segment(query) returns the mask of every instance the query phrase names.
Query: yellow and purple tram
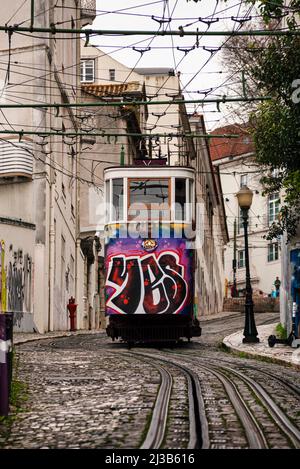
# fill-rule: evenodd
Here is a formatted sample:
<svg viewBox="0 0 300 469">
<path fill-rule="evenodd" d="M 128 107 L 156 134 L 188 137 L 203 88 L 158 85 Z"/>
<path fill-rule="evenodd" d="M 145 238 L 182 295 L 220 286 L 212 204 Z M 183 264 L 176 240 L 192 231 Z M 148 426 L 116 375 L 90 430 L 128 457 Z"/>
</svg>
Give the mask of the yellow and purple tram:
<svg viewBox="0 0 300 469">
<path fill-rule="evenodd" d="M 195 199 L 195 177 L 194 170 L 186 167 L 155 166 L 125 167 L 110 167 L 104 171 L 105 185 L 106 217 L 105 229 L 106 313 L 108 320 L 107 334 L 113 339 L 120 338 L 129 343 L 151 341 L 176 341 L 181 338 L 189 338 L 201 335 L 194 299 L 194 252 L 193 248 Z"/>
</svg>

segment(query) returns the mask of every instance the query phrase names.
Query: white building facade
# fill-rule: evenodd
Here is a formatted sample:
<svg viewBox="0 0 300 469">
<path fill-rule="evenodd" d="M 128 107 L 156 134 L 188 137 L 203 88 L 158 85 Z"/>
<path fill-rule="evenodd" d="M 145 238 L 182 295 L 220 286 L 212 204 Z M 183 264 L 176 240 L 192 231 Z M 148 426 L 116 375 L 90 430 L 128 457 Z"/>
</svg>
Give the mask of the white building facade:
<svg viewBox="0 0 300 469">
<path fill-rule="evenodd" d="M 223 311 L 224 290 L 224 249 L 229 240 L 226 221 L 225 208 L 223 203 L 221 182 L 218 170 L 213 167 L 210 155 L 210 149 L 206 138 L 190 138 L 186 137 L 184 147 L 181 153 L 180 164 L 194 168 L 196 175 L 195 187 L 196 213 L 195 225 L 197 234 L 195 275 L 196 299 L 199 313 L 199 317 L 217 313 Z M 196 134 L 206 135 L 206 130 L 203 115 L 196 114 L 188 116 L 184 105 L 180 116 L 183 127 L 187 134 L 192 132 Z"/>
<path fill-rule="evenodd" d="M 131 83 L 132 88 L 135 84 L 136 89 L 144 88 L 144 100 L 161 101 L 166 101 L 170 102 L 173 98 L 180 97 L 180 88 L 179 75 L 176 75 L 173 69 L 157 67 L 147 68 L 136 68 L 133 70 L 116 60 L 110 55 L 105 53 L 100 49 L 89 44 L 86 48 L 83 40 L 81 43 L 81 83 L 86 85 L 90 84 L 99 85 L 112 85 L 113 86 Z M 148 106 L 148 109 L 140 123 L 141 130 L 148 134 L 160 134 L 179 133 L 182 129 L 179 117 L 179 105 L 172 104 L 155 104 Z M 154 137 L 151 143 L 150 151 L 153 157 L 167 158 L 170 164 L 177 164 L 180 158 L 180 148 L 178 139 L 165 138 L 158 144 L 157 139 Z M 109 86 L 106 95 L 109 96 Z"/>
<path fill-rule="evenodd" d="M 221 134 L 240 134 L 239 139 L 213 138 L 210 145 L 213 164 L 219 169 L 222 185 L 229 235 L 229 242 L 225 251 L 225 281 L 228 285 L 228 294 L 230 298 L 230 290 L 233 284 L 235 274 L 237 289 L 242 296 L 245 285 L 245 265 L 244 234 L 242 220 L 236 194 L 244 184 L 253 191 L 253 201 L 249 213 L 249 223 L 248 227 L 249 241 L 249 252 L 251 283 L 254 294 L 265 296 L 275 294 L 274 282 L 277 276 L 281 281 L 281 262 L 280 257 L 281 249 L 280 242 L 265 240 L 270 225 L 276 220 L 280 207 L 280 193 L 275 193 L 268 196 L 263 195 L 263 187 L 260 181 L 262 173 L 255 161 L 254 149 L 250 137 L 244 129 L 237 125 L 232 125 L 217 129 L 212 133 Z M 234 233 L 234 226 L 236 222 L 236 243 Z M 234 259 L 236 259 L 236 269 L 234 273 Z"/>
<path fill-rule="evenodd" d="M 79 189 L 78 171 L 80 144 L 79 139 L 46 134 L 50 131 L 64 131 L 77 132 L 80 122 L 72 108 L 59 108 L 59 104 L 76 102 L 79 96 L 80 46 L 77 36 L 59 37 L 54 34 L 42 34 L 37 38 L 35 34 L 21 35 L 14 32 L 8 42 L 8 33 L 0 32 L 0 54 L 3 65 L 0 72 L 1 88 L 1 103 L 17 103 L 19 108 L 2 111 L 4 133 L 0 137 L 0 229 L 1 253 L 1 311 L 15 311 L 16 329 L 39 332 L 69 329 L 67 302 L 72 295 L 79 304 L 77 327 L 83 327 L 84 321 L 81 305 L 79 275 L 83 258 L 78 237 Z M 25 26 L 48 27 L 62 22 L 80 28 L 91 21 L 95 14 L 95 1 L 59 0 L 46 2 L 39 0 L 33 1 L 34 11 L 31 15 L 31 2 L 2 0 L 1 5 L 2 24 L 10 17 L 14 25 L 21 23 Z M 23 108 L 24 103 L 44 103 L 57 104 L 58 108 Z M 26 131 L 34 131 L 34 135 L 26 135 Z"/>
</svg>

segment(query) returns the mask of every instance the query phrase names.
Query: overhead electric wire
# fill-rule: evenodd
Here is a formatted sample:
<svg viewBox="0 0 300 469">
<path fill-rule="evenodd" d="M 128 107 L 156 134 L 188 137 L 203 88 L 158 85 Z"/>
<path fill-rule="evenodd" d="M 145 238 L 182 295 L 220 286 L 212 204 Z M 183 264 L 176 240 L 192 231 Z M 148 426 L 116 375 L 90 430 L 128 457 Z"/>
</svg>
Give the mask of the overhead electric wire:
<svg viewBox="0 0 300 469">
<path fill-rule="evenodd" d="M 86 183 L 91 186 L 95 186 L 98 190 L 102 191 L 103 184 L 99 185 L 93 183 L 89 180 L 77 175 L 75 175 L 62 166 L 56 161 L 52 163 L 46 161 L 46 158 L 45 160 L 37 156 L 34 152 L 30 151 L 27 147 L 23 147 L 19 145 L 17 145 L 13 142 L 10 140 L 5 139 L 1 137 L 0 136 L 0 141 L 3 141 L 12 145 L 18 148 L 18 149 L 22 148 L 23 149 L 27 152 L 37 161 L 39 161 L 53 169 L 58 172 L 65 175 L 65 176 L 78 180 L 79 182 Z M 46 157 L 47 159 L 47 154 Z"/>
<path fill-rule="evenodd" d="M 16 15 L 16 14 L 20 12 L 23 7 L 28 0 L 24 0 L 22 4 L 18 7 L 12 15 L 6 22 L 7 24 L 11 22 L 9 21 L 13 21 L 12 20 Z"/>
<path fill-rule="evenodd" d="M 58 107 L 64 107 L 59 105 L 58 105 Z M 169 104 L 171 104 L 175 103 L 173 102 L 171 103 Z"/>
<path fill-rule="evenodd" d="M 60 107 L 59 104 L 58 107 Z M 85 169 L 87 169 L 86 167 Z M 172 103 L 173 105 L 173 102 Z M 73 177 L 74 177 L 74 176 L 73 175 Z M 80 179 L 80 178 L 79 177 L 79 179 Z"/>
<path fill-rule="evenodd" d="M 222 48 L 236 32 L 234 29 L 233 29 L 229 38 L 226 39 L 218 48 L 215 52 L 211 53 L 210 57 L 207 60 L 193 76 L 185 85 L 184 90 L 183 88 L 183 92 L 189 84 L 196 78 L 203 69 L 210 61 L 218 51 L 222 49 Z M 243 27 L 242 23 L 239 27 L 240 30 Z M 251 12 L 252 7 L 247 11 L 249 11 Z"/>
<path fill-rule="evenodd" d="M 96 35 L 119 36 L 130 36 L 134 35 L 151 36 L 178 36 L 182 37 L 187 36 L 197 36 L 201 35 L 208 36 L 282 36 L 300 36 L 300 30 L 291 30 L 287 28 L 283 28 L 280 30 L 273 30 L 267 29 L 257 30 L 235 31 L 234 33 L 231 31 L 198 31 L 200 30 L 195 31 L 171 30 L 172 31 L 164 30 L 163 31 L 127 30 L 85 29 L 85 30 L 73 28 L 56 28 L 36 27 L 32 28 L 14 25 L 0 25 L 0 31 L 9 32 L 12 34 L 17 32 L 48 33 L 52 35 L 60 34 Z"/>
<path fill-rule="evenodd" d="M 232 111 L 228 114 L 225 116 L 225 120 L 226 119 L 234 113 L 236 112 L 234 110 Z M 235 71 L 234 73 L 238 72 L 242 73 L 240 72 L 244 71 L 244 66 L 242 66 L 240 70 Z M 225 82 L 222 83 L 218 86 L 221 87 L 225 84 L 226 81 L 225 79 Z M 265 44 L 268 40 L 268 38 L 265 38 Z M 252 76 L 248 77 L 253 81 L 253 80 Z M 213 128 L 217 127 L 217 124 L 215 124 L 215 126 Z M 251 12 L 250 10 L 248 14 L 252 13 Z M 227 40 L 224 42 L 227 43 Z M 278 22 L 277 25 L 278 27 Z M 216 87 L 215 90 L 217 89 Z"/>
<path fill-rule="evenodd" d="M 96 17 L 99 17 L 111 14 L 118 15 L 129 15 L 139 17 L 143 17 L 151 19 L 153 19 L 154 14 L 148 14 L 132 13 L 126 13 L 125 10 L 134 9 L 134 8 L 138 8 L 140 6 L 133 6 L 135 7 L 130 7 L 125 9 L 121 9 L 113 11 L 104 10 L 100 10 L 96 9 L 95 12 Z M 191 20 L 195 20 L 195 17 L 176 17 L 172 19 L 175 21 Z M 238 4 L 232 5 L 231 5 L 217 12 L 218 14 L 229 10 L 238 6 L 241 2 L 236 3 Z M 210 18 L 211 15 L 207 15 L 207 16 L 202 18 L 202 19 L 206 19 Z M 221 19 L 231 19 L 231 16 L 227 17 Z M 152 5 L 152 3 L 148 3 L 150 4 L 144 5 L 145 6 Z M 57 6 L 57 8 L 62 8 L 61 6 Z M 159 2 L 152 2 L 155 3 L 161 3 Z M 168 18 L 171 18 L 170 14 Z M 167 1 L 165 0 L 160 0 L 163 1 Z M 73 8 L 71 7 L 66 7 L 69 8 Z"/>
</svg>

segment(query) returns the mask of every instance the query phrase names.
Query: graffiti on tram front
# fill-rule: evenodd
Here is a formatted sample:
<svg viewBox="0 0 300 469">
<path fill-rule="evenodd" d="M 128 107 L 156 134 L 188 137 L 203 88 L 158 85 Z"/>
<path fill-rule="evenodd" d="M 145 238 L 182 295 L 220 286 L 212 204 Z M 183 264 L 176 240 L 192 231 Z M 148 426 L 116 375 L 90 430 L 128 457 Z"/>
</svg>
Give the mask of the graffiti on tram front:
<svg viewBox="0 0 300 469">
<path fill-rule="evenodd" d="M 144 251 L 133 254 L 128 248 L 128 256 L 121 253 L 110 255 L 107 265 L 107 279 L 106 283 L 107 309 L 108 314 L 179 314 L 186 313 L 187 300 L 191 293 L 189 289 L 191 282 L 191 259 L 179 250 L 164 250 L 149 254 Z"/>
</svg>

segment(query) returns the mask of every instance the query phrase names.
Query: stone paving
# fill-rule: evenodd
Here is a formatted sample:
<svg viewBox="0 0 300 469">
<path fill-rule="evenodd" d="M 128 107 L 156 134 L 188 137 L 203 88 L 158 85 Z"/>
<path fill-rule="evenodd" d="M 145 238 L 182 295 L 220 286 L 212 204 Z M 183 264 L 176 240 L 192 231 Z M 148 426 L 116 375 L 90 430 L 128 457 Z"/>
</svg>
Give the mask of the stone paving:
<svg viewBox="0 0 300 469">
<path fill-rule="evenodd" d="M 52 348 L 44 341 L 21 345 L 20 363 L 18 369 L 18 379 L 28 384 L 29 399 L 23 412 L 19 414 L 11 429 L 9 437 L 0 436 L 0 447 L 11 448 L 135 448 L 140 442 L 141 436 L 155 399 L 160 379 L 158 371 L 144 362 L 121 355 L 113 354 L 106 350 L 87 350 L 80 343 L 82 336 L 74 337 L 72 349 Z"/>
<path fill-rule="evenodd" d="M 43 334 L 26 334 L 18 333 L 14 335 L 14 343 L 20 345 L 16 349 L 20 359 L 18 370 L 18 379 L 27 384 L 29 397 L 25 407 L 14 422 L 9 437 L 0 431 L 0 448 L 135 448 L 139 445 L 154 403 L 160 380 L 158 371 L 148 364 L 140 361 L 127 354 L 125 344 L 108 345 L 105 331 L 86 331 L 66 332 L 62 331 Z M 226 337 L 223 342 L 232 349 L 296 364 L 300 364 L 300 350 L 277 344 L 272 348 L 268 347 L 267 337 L 274 332 L 277 323 L 269 325 L 257 326 L 260 339 L 259 344 L 242 344 L 242 330 Z M 201 323 L 208 324 L 210 320 L 235 316 L 240 313 L 226 313 L 201 319 Z M 168 440 L 168 445 L 172 448 L 172 442 Z M 119 346 L 121 353 L 115 353 Z"/>
</svg>

